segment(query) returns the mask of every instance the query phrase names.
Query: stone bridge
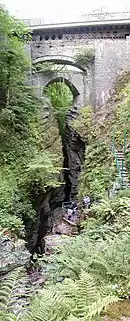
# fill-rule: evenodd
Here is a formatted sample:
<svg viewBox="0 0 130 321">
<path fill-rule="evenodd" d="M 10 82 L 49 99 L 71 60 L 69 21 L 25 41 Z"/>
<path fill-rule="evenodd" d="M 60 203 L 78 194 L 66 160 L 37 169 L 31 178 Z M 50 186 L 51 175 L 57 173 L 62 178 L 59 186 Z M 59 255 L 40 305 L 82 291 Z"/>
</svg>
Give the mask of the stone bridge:
<svg viewBox="0 0 130 321">
<path fill-rule="evenodd" d="M 32 84 L 31 84 L 35 89 L 36 93 L 38 97 L 42 97 L 43 93 L 43 88 L 55 82 L 64 82 L 70 89 L 73 95 L 73 106 L 74 106 L 78 107 L 87 105 L 90 100 L 91 102 L 91 94 L 93 87 L 92 89 L 91 77 L 90 75 L 82 72 L 83 71 L 79 71 L 71 70 L 73 71 L 68 70 L 60 72 L 61 71 L 59 71 L 44 73 L 43 72 L 37 73 L 32 77 Z"/>
<path fill-rule="evenodd" d="M 130 13 L 116 13 L 107 14 L 100 14 L 89 17 L 89 15 L 85 16 L 80 22 L 73 22 L 54 24 L 45 24 L 41 21 L 28 21 L 29 24 L 32 31 L 32 40 L 29 46 L 29 50 L 32 62 L 35 65 L 40 62 L 49 61 L 66 65 L 70 65 L 77 68 L 72 70 L 58 72 L 51 72 L 47 74 L 43 73 L 33 73 L 31 80 L 33 86 L 36 86 L 38 96 L 42 96 L 42 87 L 47 85 L 55 81 L 64 80 L 71 90 L 74 97 L 74 104 L 78 106 L 83 106 L 89 103 L 95 106 L 100 106 L 105 105 L 113 89 L 117 76 L 121 74 L 124 71 L 130 70 Z M 94 54 L 95 58 L 93 62 L 87 65 L 83 65 L 82 63 L 76 63 L 76 58 L 79 53 L 87 53 L 90 49 Z"/>
</svg>

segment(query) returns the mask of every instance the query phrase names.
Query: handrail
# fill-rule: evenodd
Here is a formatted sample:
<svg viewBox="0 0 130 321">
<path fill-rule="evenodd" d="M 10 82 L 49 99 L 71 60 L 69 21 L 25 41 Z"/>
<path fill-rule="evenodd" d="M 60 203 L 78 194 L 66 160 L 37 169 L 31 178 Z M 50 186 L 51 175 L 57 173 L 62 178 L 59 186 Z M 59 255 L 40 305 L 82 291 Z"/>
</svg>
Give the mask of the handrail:
<svg viewBox="0 0 130 321">
<path fill-rule="evenodd" d="M 123 185 L 124 181 L 123 173 L 124 171 L 124 159 L 122 159 L 122 163 L 120 168 L 119 161 L 117 155 L 117 151 L 115 145 L 115 134 L 113 131 L 112 140 L 112 151 L 115 157 L 117 170 L 118 170 L 119 178 L 119 182 L 121 186 Z M 124 128 L 123 133 L 124 138 L 123 143 L 123 149 L 124 155 L 125 157 L 126 149 L 126 135 L 127 131 L 126 128 Z"/>
</svg>

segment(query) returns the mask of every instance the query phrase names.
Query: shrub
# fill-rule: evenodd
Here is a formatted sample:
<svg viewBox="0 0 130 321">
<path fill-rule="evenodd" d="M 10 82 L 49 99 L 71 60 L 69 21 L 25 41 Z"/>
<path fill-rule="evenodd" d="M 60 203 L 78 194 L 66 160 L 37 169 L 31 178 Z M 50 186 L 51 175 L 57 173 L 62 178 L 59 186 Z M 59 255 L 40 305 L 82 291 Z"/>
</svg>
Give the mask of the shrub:
<svg viewBox="0 0 130 321">
<path fill-rule="evenodd" d="M 94 50 L 90 49 L 86 51 L 81 51 L 81 52 L 79 51 L 75 57 L 75 61 L 78 65 L 83 66 L 87 68 L 88 67 L 93 63 L 94 63 L 95 58 L 95 54 Z"/>
</svg>

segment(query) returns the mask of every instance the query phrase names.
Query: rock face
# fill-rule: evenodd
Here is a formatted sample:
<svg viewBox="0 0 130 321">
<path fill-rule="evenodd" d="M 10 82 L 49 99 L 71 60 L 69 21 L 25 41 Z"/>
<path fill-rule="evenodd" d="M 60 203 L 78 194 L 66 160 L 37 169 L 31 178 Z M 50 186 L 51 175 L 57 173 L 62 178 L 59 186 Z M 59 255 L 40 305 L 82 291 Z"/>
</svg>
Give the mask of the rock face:
<svg viewBox="0 0 130 321">
<path fill-rule="evenodd" d="M 0 232 L 0 274 L 2 275 L 7 273 L 19 266 L 24 266 L 25 264 L 28 260 L 30 256 L 29 252 L 26 249 L 25 245 L 25 241 L 22 239 L 16 239 L 12 238 L 9 231 L 5 230 L 1 231 Z"/>
<path fill-rule="evenodd" d="M 66 121 L 66 127 L 65 131 L 64 146 L 66 155 L 66 162 L 65 167 L 68 167 L 69 171 L 66 173 L 67 179 L 66 177 L 66 182 L 69 182 L 69 191 L 70 194 L 68 200 L 76 200 L 77 196 L 77 188 L 79 175 L 81 171 L 82 165 L 84 161 L 85 145 L 78 134 L 74 130 L 71 126 L 71 121 L 75 119 L 77 116 L 77 109 L 73 107 L 73 109 L 68 113 Z M 68 186 L 66 186 L 66 190 L 67 188 Z"/>
<path fill-rule="evenodd" d="M 65 134 L 61 141 L 57 124 L 56 120 L 54 118 L 53 113 L 51 113 L 51 106 L 48 106 L 48 115 L 47 112 L 47 107 L 45 108 L 46 114 L 41 121 L 41 124 L 44 128 L 46 135 L 45 147 L 51 151 L 52 153 L 56 153 L 59 157 L 59 166 L 67 169 L 63 171 L 62 170 L 59 180 L 62 184 L 58 187 L 49 189 L 44 195 L 40 195 L 39 199 L 36 204 L 37 210 L 37 216 L 35 224 L 28 228 L 30 234 L 31 230 L 31 234 L 28 238 L 29 244 L 29 248 L 32 252 L 37 251 L 38 245 L 41 240 L 47 233 L 51 233 L 54 223 L 57 225 L 57 223 L 62 214 L 62 202 L 72 200 L 76 200 L 78 180 L 81 169 L 84 159 L 85 146 L 84 143 L 79 136 L 74 130 L 71 126 L 71 120 L 75 119 L 78 113 L 76 107 L 73 107 L 69 112 L 66 118 L 66 123 Z M 44 115 L 44 109 L 43 112 Z"/>
<path fill-rule="evenodd" d="M 37 216 L 34 222 L 29 219 L 26 223 L 27 241 L 29 250 L 32 252 L 36 251 L 37 243 L 47 234 L 45 233 L 51 232 L 53 223 L 53 219 L 52 214 L 54 209 L 58 206 L 58 203 L 60 203 L 60 207 L 64 199 L 64 186 L 63 182 L 64 182 L 63 172 L 61 171 L 60 177 L 56 177 L 61 183 L 60 187 L 52 188 L 48 188 L 44 194 L 39 195 L 35 201 L 34 207 L 37 213 Z M 57 166 L 63 168 L 63 159 L 62 144 L 62 140 L 59 134 L 59 130 L 57 121 L 54 116 L 52 107 L 48 98 L 43 97 L 43 108 L 41 108 L 41 113 L 40 130 L 43 135 L 43 143 L 46 151 L 51 153 L 50 154 L 58 156 Z"/>
</svg>

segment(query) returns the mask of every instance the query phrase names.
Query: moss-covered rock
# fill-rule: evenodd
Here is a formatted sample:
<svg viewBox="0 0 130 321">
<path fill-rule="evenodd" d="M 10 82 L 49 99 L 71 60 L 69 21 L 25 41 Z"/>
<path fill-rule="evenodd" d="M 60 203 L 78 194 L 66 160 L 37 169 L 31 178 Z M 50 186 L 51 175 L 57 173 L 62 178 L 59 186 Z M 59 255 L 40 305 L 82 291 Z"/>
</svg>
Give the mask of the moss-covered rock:
<svg viewBox="0 0 130 321">
<path fill-rule="evenodd" d="M 118 78 L 113 95 L 111 99 L 108 103 L 105 110 L 104 109 L 99 111 L 94 112 L 93 108 L 89 106 L 82 108 L 77 119 L 72 122 L 72 126 L 86 144 L 86 149 L 85 160 L 83 170 L 80 176 L 79 185 L 79 196 L 83 198 L 83 195 L 88 194 L 94 197 L 100 196 L 105 194 L 112 185 L 115 179 L 117 172 L 115 165 L 114 156 L 112 153 L 112 144 L 118 150 L 124 150 L 125 145 L 129 145 L 130 141 L 130 84 L 128 81 L 130 76 L 129 73 L 125 73 L 119 78 Z M 126 164 L 129 172 L 129 152 L 127 147 L 126 154 Z"/>
<path fill-rule="evenodd" d="M 1 139 L 0 152 L 1 157 L 0 161 L 1 165 L 0 174 L 0 226 L 16 229 L 17 233 L 21 223 L 21 225 L 25 222 L 28 217 L 31 220 L 35 220 L 36 214 L 36 198 L 43 194 L 48 188 L 57 186 L 61 169 L 63 167 L 62 144 L 59 133 L 57 121 L 55 119 L 51 107 L 47 106 L 45 101 L 41 101 L 32 95 L 31 91 L 24 89 L 19 95 L 12 100 L 12 105 L 7 108 L 1 108 L 0 115 L 0 127 L 2 131 L 0 141 Z"/>
</svg>

